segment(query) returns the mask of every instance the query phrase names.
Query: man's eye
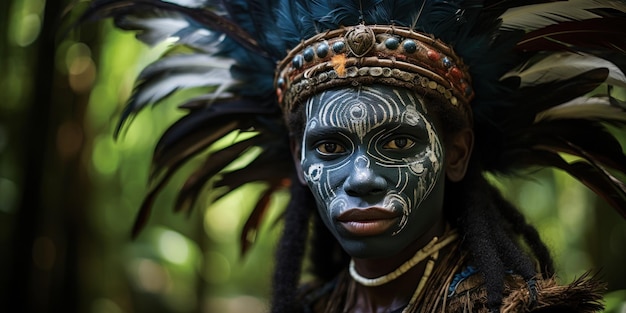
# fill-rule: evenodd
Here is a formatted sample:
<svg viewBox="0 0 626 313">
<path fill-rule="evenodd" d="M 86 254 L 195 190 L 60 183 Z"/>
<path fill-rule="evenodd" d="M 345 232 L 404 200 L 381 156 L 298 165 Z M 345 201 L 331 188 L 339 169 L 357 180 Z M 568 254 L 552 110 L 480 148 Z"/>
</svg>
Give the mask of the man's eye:
<svg viewBox="0 0 626 313">
<path fill-rule="evenodd" d="M 346 151 L 344 147 L 336 143 L 328 142 L 321 144 L 317 146 L 317 151 L 320 153 L 325 155 L 336 154 L 342 153 Z"/>
<path fill-rule="evenodd" d="M 410 148 L 414 146 L 416 142 L 411 139 L 404 137 L 399 137 L 391 140 L 384 144 L 383 147 L 384 149 L 395 150 L 405 150 Z"/>
</svg>

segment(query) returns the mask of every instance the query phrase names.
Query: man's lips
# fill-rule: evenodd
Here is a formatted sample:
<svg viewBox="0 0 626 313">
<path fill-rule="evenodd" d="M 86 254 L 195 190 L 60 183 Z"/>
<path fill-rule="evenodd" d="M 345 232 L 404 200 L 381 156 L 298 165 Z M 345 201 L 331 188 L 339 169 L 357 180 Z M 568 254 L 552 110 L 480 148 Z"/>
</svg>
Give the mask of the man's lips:
<svg viewBox="0 0 626 313">
<path fill-rule="evenodd" d="M 359 209 L 355 208 L 346 211 L 339 215 L 336 219 L 349 233 L 359 236 L 371 236 L 381 234 L 394 225 L 399 217 L 400 215 L 389 210 L 377 207 L 369 207 L 371 208 Z"/>
</svg>

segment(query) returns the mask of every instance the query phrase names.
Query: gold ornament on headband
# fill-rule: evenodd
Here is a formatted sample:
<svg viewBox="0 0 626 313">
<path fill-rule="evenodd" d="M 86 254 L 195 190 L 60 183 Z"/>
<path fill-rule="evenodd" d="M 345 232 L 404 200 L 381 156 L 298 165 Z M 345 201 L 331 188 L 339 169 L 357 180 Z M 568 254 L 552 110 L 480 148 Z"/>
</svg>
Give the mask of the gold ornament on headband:
<svg viewBox="0 0 626 313">
<path fill-rule="evenodd" d="M 444 99 L 469 116 L 469 103 L 474 95 L 469 74 L 466 67 L 461 60 L 448 45 L 425 34 L 419 33 L 403 27 L 358 25 L 320 33 L 296 46 L 278 66 L 277 70 L 276 85 L 278 100 L 284 112 L 290 112 L 302 100 L 318 92 L 335 87 L 377 83 L 417 90 L 422 93 Z"/>
</svg>

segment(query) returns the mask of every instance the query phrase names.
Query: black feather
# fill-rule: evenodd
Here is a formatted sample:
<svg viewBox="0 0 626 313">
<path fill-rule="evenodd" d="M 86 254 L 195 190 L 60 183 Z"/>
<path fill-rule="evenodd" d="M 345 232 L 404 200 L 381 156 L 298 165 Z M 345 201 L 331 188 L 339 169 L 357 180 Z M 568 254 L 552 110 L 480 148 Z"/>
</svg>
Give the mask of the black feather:
<svg viewBox="0 0 626 313">
<path fill-rule="evenodd" d="M 608 70 L 604 68 L 599 68 L 578 75 L 572 78 L 536 85 L 532 85 L 516 89 L 512 96 L 510 101 L 516 104 L 495 113 L 500 115 L 501 129 L 506 132 L 514 132 L 519 129 L 532 124 L 539 113 L 552 107 L 557 106 L 584 95 L 592 91 L 605 82 L 608 75 Z"/>
<path fill-rule="evenodd" d="M 210 179 L 243 154 L 247 150 L 256 145 L 263 140 L 262 136 L 256 136 L 251 138 L 241 141 L 213 153 L 207 157 L 205 163 L 190 175 L 179 192 L 175 206 L 175 211 L 186 211 L 193 207 L 199 195 L 204 187 Z"/>
</svg>

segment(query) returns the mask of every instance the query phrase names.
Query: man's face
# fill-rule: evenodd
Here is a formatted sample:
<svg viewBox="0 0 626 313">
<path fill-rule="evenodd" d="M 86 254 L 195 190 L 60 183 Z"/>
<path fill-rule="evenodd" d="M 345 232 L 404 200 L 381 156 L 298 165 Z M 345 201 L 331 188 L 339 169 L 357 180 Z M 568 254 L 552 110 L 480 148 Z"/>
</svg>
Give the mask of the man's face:
<svg viewBox="0 0 626 313">
<path fill-rule="evenodd" d="M 431 117 L 427 116 L 423 103 L 412 93 L 405 89 L 382 86 L 332 90 L 312 96 L 306 103 L 306 123 L 302 145 L 301 163 L 305 178 L 316 199 L 318 210 L 326 225 L 338 240 L 347 253 L 357 258 L 372 258 L 393 256 L 424 234 L 442 217 L 443 189 L 443 148 Z"/>
</svg>

